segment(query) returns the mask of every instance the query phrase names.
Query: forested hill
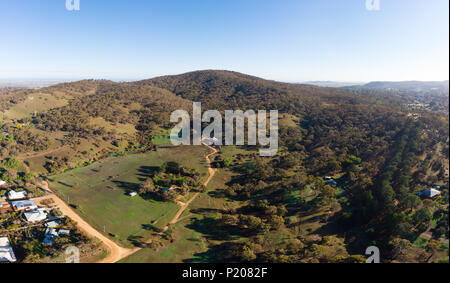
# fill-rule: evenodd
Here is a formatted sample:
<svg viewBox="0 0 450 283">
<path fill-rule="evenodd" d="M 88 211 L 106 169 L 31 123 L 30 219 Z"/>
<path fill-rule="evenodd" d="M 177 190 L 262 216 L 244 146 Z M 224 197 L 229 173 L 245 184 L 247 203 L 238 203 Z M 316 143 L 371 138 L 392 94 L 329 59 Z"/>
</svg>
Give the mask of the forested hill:
<svg viewBox="0 0 450 283">
<path fill-rule="evenodd" d="M 140 153 L 160 149 L 156 137 L 167 134 L 174 125 L 169 120 L 171 112 L 178 109 L 191 110 L 192 102 L 202 102 L 204 111 L 212 109 L 223 110 L 279 110 L 279 153 L 274 157 L 260 158 L 253 147 L 235 148 L 237 154 L 226 155 L 225 147 L 213 164 L 234 177 L 219 189 L 217 197 L 238 201 L 244 205 L 237 209 L 225 212 L 214 221 L 214 228 L 235 231 L 244 242 L 226 242 L 218 247 L 221 260 L 253 262 L 342 262 L 362 260 L 349 256 L 363 253 L 368 246 L 375 245 L 383 249 L 387 260 L 405 262 L 425 262 L 438 255 L 414 244 L 420 235 L 431 232 L 434 239 L 448 238 L 448 153 L 449 122 L 448 115 L 422 109 L 405 107 L 405 96 L 379 91 L 367 91 L 356 89 L 332 88 L 276 82 L 229 71 L 199 71 L 180 75 L 160 77 L 143 81 L 122 83 L 90 80 L 61 84 L 36 90 L 26 89 L 6 90 L 0 96 L 0 133 L 7 133 L 0 136 L 0 166 L 24 159 L 31 174 L 46 176 L 95 162 L 117 154 Z M 0 168 L 0 179 L 24 184 L 25 172 Z M 432 186 L 440 186 L 442 197 L 435 200 L 420 200 L 416 194 Z M 284 248 L 279 249 L 278 235 L 290 240 Z M 201 221 L 191 225 L 203 225 Z"/>
<path fill-rule="evenodd" d="M 352 92 L 344 89 L 320 87 L 310 85 L 294 84 L 271 81 L 235 72 L 225 71 L 207 70 L 205 71 L 199 71 L 173 76 L 167 76 L 136 82 L 136 84 L 143 85 L 151 85 L 168 90 L 184 98 L 194 101 L 203 102 L 206 108 L 211 109 L 276 109 L 282 112 L 296 113 L 300 109 L 305 109 L 313 105 L 317 105 L 327 101 L 327 103 L 348 103 L 355 104 L 368 102 L 359 97 Z"/>
</svg>

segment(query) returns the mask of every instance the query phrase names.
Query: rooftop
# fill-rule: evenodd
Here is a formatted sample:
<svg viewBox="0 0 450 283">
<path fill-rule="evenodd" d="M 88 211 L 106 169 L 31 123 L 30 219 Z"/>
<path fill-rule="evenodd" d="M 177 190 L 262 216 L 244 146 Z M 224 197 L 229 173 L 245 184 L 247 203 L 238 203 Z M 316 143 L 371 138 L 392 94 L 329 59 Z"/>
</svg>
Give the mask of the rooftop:
<svg viewBox="0 0 450 283">
<path fill-rule="evenodd" d="M 441 195 L 441 193 L 440 191 L 433 188 L 429 188 L 425 190 L 418 193 L 416 194 L 419 196 L 427 197 L 429 198 L 433 198 L 437 196 Z"/>
<path fill-rule="evenodd" d="M 25 199 L 27 197 L 27 193 L 24 191 L 17 192 L 13 190 L 12 190 L 7 193 L 8 200 L 18 200 Z"/>
<path fill-rule="evenodd" d="M 17 210 L 33 210 L 38 208 L 36 204 L 33 200 L 23 200 L 21 201 L 15 201 L 11 202 L 11 205 Z"/>
<path fill-rule="evenodd" d="M 25 211 L 24 215 L 27 221 L 30 222 L 38 222 L 46 219 L 48 214 L 47 213 L 44 208 L 40 208 L 32 211 L 26 212 Z"/>
<path fill-rule="evenodd" d="M 0 262 L 16 262 L 16 258 L 11 245 L 8 238 L 6 237 L 0 237 Z"/>
</svg>

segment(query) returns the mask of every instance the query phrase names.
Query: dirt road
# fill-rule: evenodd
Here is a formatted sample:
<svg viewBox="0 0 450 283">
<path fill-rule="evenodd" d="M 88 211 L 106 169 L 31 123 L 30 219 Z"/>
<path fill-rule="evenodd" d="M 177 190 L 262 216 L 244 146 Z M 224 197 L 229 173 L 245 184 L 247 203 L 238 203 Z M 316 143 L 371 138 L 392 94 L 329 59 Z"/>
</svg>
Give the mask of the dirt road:
<svg viewBox="0 0 450 283">
<path fill-rule="evenodd" d="M 121 247 L 111 240 L 99 232 L 90 225 L 85 221 L 76 213 L 62 200 L 51 191 L 48 186 L 48 182 L 43 182 L 39 185 L 46 191 L 51 194 L 34 200 L 38 205 L 43 201 L 49 199 L 53 200 L 55 206 L 59 208 L 62 213 L 66 216 L 70 218 L 77 223 L 78 228 L 89 236 L 98 239 L 108 248 L 109 252 L 108 256 L 98 263 L 114 263 L 127 256 L 133 253 L 133 249 L 128 249 Z"/>
<path fill-rule="evenodd" d="M 205 188 L 209 183 L 216 173 L 217 169 L 212 168 L 211 166 L 211 162 L 210 157 L 218 153 L 218 152 L 219 151 L 214 148 L 203 143 L 203 145 L 214 151 L 205 157 L 207 161 L 208 165 L 208 169 L 209 175 L 207 179 L 204 183 Z M 197 192 L 183 205 L 174 217 L 170 222 L 170 224 L 176 224 L 182 214 L 189 206 L 198 196 L 201 193 Z M 167 225 L 164 229 L 164 231 L 168 229 Z"/>
<path fill-rule="evenodd" d="M 39 186 L 49 194 L 49 195 L 40 198 L 34 199 L 38 205 L 45 200 L 53 200 L 55 206 L 59 208 L 62 213 L 76 222 L 79 229 L 86 233 L 88 236 L 99 239 L 109 250 L 109 255 L 98 263 L 114 263 L 133 254 L 142 249 L 142 248 L 127 249 L 120 246 L 99 232 L 84 220 L 76 213 L 62 200 L 49 189 L 48 183 L 44 181 Z M 204 186 L 207 186 L 216 173 L 217 169 L 212 168 L 210 157 L 219 152 L 216 149 L 203 143 L 203 144 L 213 151 L 205 157 L 208 164 L 208 171 L 209 175 L 207 179 L 204 183 Z M 180 217 L 193 201 L 197 198 L 200 193 L 196 193 L 185 203 L 184 203 L 169 224 L 176 224 L 180 219 Z M 168 230 L 169 226 L 165 226 L 162 231 L 164 232 Z M 147 244 L 152 242 L 150 239 Z"/>
</svg>

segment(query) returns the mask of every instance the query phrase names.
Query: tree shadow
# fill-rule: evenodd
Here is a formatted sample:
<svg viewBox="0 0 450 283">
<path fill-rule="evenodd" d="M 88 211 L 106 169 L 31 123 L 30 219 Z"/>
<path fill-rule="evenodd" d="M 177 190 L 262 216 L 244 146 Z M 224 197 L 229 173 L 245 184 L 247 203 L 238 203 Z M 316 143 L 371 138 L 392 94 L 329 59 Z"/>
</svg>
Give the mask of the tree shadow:
<svg viewBox="0 0 450 283">
<path fill-rule="evenodd" d="M 136 247 L 143 248 L 145 248 L 147 245 L 144 240 L 145 239 L 141 236 L 132 236 L 134 235 L 130 236 L 127 239 L 130 243 Z"/>
<path fill-rule="evenodd" d="M 139 184 L 129 182 L 119 181 L 111 181 L 119 188 L 125 190 L 125 194 L 126 194 L 137 191 L 139 188 Z"/>
<path fill-rule="evenodd" d="M 157 227 L 151 224 L 142 224 L 142 227 L 144 230 L 151 231 L 156 234 L 160 233 L 164 230 L 162 229 Z"/>
<path fill-rule="evenodd" d="M 70 188 L 72 187 L 72 185 L 65 183 L 61 181 L 58 181 L 57 183 Z"/>
<path fill-rule="evenodd" d="M 191 209 L 190 212 L 195 214 L 199 214 L 216 213 L 225 213 L 227 212 L 223 209 L 205 208 L 200 208 L 196 209 Z"/>
<path fill-rule="evenodd" d="M 210 217 L 206 217 L 202 219 L 195 219 L 189 224 L 186 227 L 202 234 L 208 239 L 211 240 L 223 241 L 227 241 L 235 239 L 240 236 L 240 231 L 237 227 L 227 226 L 221 225 L 218 220 Z"/>
<path fill-rule="evenodd" d="M 142 166 L 136 171 L 140 172 L 136 175 L 146 178 L 144 179 L 149 178 L 153 176 L 155 172 L 159 170 L 159 167 L 155 166 Z"/>
<path fill-rule="evenodd" d="M 212 246 L 205 252 L 193 254 L 193 258 L 183 260 L 183 263 L 235 263 L 240 260 L 231 252 L 236 248 L 236 244 L 230 242 L 226 242 L 221 244 Z"/>
</svg>

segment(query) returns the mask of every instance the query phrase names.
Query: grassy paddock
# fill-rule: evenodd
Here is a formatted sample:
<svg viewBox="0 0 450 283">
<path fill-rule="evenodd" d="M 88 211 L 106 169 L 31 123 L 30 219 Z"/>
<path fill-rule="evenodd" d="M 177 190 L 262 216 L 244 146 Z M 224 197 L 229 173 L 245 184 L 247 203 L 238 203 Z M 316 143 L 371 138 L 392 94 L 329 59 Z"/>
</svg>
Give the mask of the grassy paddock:
<svg viewBox="0 0 450 283">
<path fill-rule="evenodd" d="M 51 188 L 55 190 L 61 198 L 70 204 L 75 206 L 75 210 L 88 222 L 99 231 L 126 247 L 131 247 L 132 243 L 129 240 L 131 236 L 144 240 L 150 238 L 152 231 L 148 231 L 148 225 L 153 225 L 160 228 L 167 224 L 176 213 L 179 207 L 175 204 L 170 202 L 159 202 L 152 200 L 145 200 L 138 196 L 133 198 L 127 196 L 127 192 L 133 191 L 159 166 L 168 161 L 176 161 L 187 167 L 194 168 L 205 176 L 207 171 L 207 166 L 204 156 L 208 149 L 201 147 L 173 147 L 161 148 L 154 152 L 110 158 L 86 167 L 75 169 L 49 178 Z"/>
<path fill-rule="evenodd" d="M 209 248 L 214 245 L 224 242 L 213 238 L 208 234 L 215 227 L 208 227 L 207 219 L 217 217 L 220 211 L 240 206 L 242 203 L 225 199 L 216 195 L 218 190 L 225 187 L 226 183 L 231 180 L 233 173 L 227 170 L 221 169 L 216 174 L 208 186 L 208 192 L 200 194 L 192 203 L 189 208 L 189 212 L 183 213 L 183 219 L 175 225 L 172 228 L 175 241 L 172 243 L 163 239 L 164 246 L 157 249 L 145 248 L 130 256 L 122 260 L 123 263 L 181 263 L 183 262 L 192 263 L 209 262 Z M 203 221 L 203 225 L 199 227 L 195 227 L 192 225 L 195 220 Z"/>
</svg>

